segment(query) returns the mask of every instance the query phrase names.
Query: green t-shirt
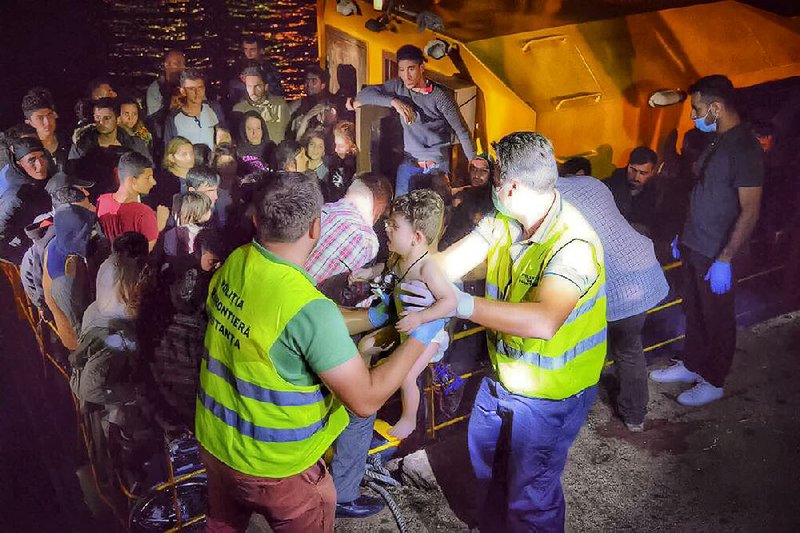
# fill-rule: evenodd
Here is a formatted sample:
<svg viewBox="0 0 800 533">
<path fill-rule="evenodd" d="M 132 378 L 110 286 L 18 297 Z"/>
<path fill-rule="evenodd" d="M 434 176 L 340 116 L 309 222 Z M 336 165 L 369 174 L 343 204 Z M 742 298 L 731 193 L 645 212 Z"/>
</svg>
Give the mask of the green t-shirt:
<svg viewBox="0 0 800 533">
<path fill-rule="evenodd" d="M 270 351 L 270 356 L 280 376 L 294 385 L 307 386 L 319 383 L 318 374 L 332 369 L 346 362 L 358 354 L 357 348 L 350 337 L 342 316 L 336 305 L 330 300 L 317 299 L 310 302 L 292 317 Z"/>
</svg>

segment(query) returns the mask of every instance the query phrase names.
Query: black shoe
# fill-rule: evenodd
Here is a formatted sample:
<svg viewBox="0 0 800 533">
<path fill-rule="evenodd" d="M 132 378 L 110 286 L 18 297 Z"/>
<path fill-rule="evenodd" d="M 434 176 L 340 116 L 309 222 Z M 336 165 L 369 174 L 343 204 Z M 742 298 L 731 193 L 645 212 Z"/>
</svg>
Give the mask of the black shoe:
<svg viewBox="0 0 800 533">
<path fill-rule="evenodd" d="M 336 518 L 365 518 L 373 515 L 379 512 L 385 507 L 382 499 L 363 495 L 353 501 L 345 503 L 337 503 L 336 508 Z"/>
</svg>

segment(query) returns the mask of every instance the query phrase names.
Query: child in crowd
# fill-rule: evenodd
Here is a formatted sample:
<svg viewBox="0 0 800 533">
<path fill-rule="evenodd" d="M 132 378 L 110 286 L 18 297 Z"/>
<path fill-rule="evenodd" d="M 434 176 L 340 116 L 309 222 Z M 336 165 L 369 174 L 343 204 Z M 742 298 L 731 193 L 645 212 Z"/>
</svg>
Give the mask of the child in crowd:
<svg viewBox="0 0 800 533">
<path fill-rule="evenodd" d="M 318 129 L 308 131 L 301 141 L 301 144 L 305 149 L 306 154 L 308 158 L 308 168 L 307 173 L 321 182 L 327 179 L 328 173 L 328 168 L 324 161 L 326 154 L 325 140 L 323 131 Z"/>
<path fill-rule="evenodd" d="M 382 328 L 364 337 L 359 344 L 359 351 L 368 359 L 394 345 L 398 332 L 402 339 L 420 324 L 433 321 L 440 321 L 443 329 L 446 324 L 445 318 L 452 315 L 457 303 L 452 286 L 431 256 L 436 250 L 436 245 L 443 226 L 444 205 L 440 196 L 431 190 L 420 189 L 394 200 L 391 214 L 386 224 L 388 245 L 391 254 L 386 266 L 379 264 L 373 267 L 355 270 L 351 277 L 351 281 L 370 280 L 379 275 L 382 290 L 393 295 L 400 318 L 395 325 Z M 398 438 L 407 438 L 415 429 L 420 396 L 416 379 L 431 361 L 441 359 L 446 347 L 446 334 L 440 334 L 428 347 L 415 364 L 401 387 L 402 416 L 389 433 Z M 410 312 L 402 310 L 399 295 L 401 283 L 420 279 L 428 286 L 436 299 L 435 303 L 424 311 Z"/>
<path fill-rule="evenodd" d="M 355 124 L 349 122 L 339 121 L 333 129 L 334 147 L 333 153 L 325 157 L 325 163 L 328 168 L 328 175 L 321 183 L 323 197 L 327 203 L 340 200 L 346 193 L 354 178 L 356 171 L 359 149 L 356 143 L 356 135 Z"/>
<path fill-rule="evenodd" d="M 164 233 L 162 251 L 166 257 L 181 257 L 196 254 L 197 247 L 196 242 L 197 237 L 203 229 L 203 225 L 210 220 L 212 213 L 212 203 L 208 196 L 199 192 L 189 191 L 178 196 L 175 202 L 177 226 Z"/>
<path fill-rule="evenodd" d="M 194 143 L 192 147 L 194 154 L 194 158 L 195 166 L 198 165 L 209 166 L 212 158 L 212 151 L 206 144 L 202 143 Z"/>
</svg>

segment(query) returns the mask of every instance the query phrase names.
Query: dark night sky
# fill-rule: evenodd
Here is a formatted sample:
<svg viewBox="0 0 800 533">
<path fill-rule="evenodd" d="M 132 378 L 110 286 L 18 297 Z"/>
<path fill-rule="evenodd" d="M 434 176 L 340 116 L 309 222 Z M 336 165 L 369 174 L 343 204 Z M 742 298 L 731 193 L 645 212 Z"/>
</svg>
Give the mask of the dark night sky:
<svg viewBox="0 0 800 533">
<path fill-rule="evenodd" d="M 0 59 L 3 74 L 0 78 L 0 126 L 4 129 L 21 119 L 20 102 L 27 89 L 36 85 L 46 86 L 54 93 L 60 113 L 68 117 L 72 115 L 71 108 L 88 81 L 105 70 L 105 55 L 108 48 L 108 32 L 103 23 L 103 4 L 101 0 L 39 0 L 34 2 L 27 0 L 3 0 L 2 52 Z"/>
</svg>

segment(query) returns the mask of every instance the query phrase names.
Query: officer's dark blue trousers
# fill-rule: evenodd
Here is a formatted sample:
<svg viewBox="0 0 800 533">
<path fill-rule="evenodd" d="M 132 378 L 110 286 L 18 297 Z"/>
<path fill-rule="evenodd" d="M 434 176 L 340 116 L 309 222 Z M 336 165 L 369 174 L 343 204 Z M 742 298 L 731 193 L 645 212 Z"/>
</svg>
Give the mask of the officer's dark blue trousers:
<svg viewBox="0 0 800 533">
<path fill-rule="evenodd" d="M 479 521 L 481 531 L 538 532 L 560 532 L 564 530 L 565 502 L 560 481 L 569 450 L 586 418 L 597 394 L 597 387 L 593 386 L 571 397 L 558 401 L 528 398 L 508 392 L 500 383 L 484 377 L 477 395 L 469 422 L 468 437 L 470 457 L 478 482 L 478 496 L 483 503 Z"/>
</svg>

